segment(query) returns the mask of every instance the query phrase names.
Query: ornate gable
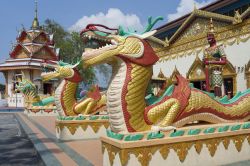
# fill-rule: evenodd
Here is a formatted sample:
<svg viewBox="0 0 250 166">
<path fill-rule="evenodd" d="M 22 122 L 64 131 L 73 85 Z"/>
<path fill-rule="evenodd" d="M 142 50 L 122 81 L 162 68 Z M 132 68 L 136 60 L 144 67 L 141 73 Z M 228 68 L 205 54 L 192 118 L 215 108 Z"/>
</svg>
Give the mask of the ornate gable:
<svg viewBox="0 0 250 166">
<path fill-rule="evenodd" d="M 53 60 L 57 60 L 57 58 L 55 54 L 52 49 L 47 46 L 44 46 L 42 47 L 35 52 L 33 54 L 32 58 L 40 59 Z"/>
<path fill-rule="evenodd" d="M 187 74 L 187 78 L 191 81 L 201 80 L 205 80 L 205 73 L 203 63 L 197 55 L 196 58 L 190 68 Z"/>
<path fill-rule="evenodd" d="M 40 35 L 36 37 L 33 41 L 35 43 L 47 43 L 47 39 L 45 35 Z"/>
<path fill-rule="evenodd" d="M 170 43 L 177 42 L 177 41 L 189 38 L 189 39 L 192 38 L 203 35 L 207 32 L 210 19 L 211 19 L 212 17 L 215 29 L 215 30 L 228 25 L 232 24 L 234 21 L 234 17 L 227 16 L 219 14 L 195 9 L 192 13 L 180 27 L 176 32 L 170 39 L 169 41 Z"/>
<path fill-rule="evenodd" d="M 35 43 L 39 43 L 43 44 L 50 43 L 50 39 L 49 38 L 45 32 L 41 31 L 38 35 L 37 33 L 37 36 L 34 37 L 33 42 Z"/>
<path fill-rule="evenodd" d="M 174 70 L 171 75 L 170 78 L 170 80 L 174 83 L 176 83 L 177 82 L 176 75 L 180 75 L 180 73 L 177 68 L 176 65 L 174 69 Z"/>
<path fill-rule="evenodd" d="M 223 68 L 223 70 L 222 75 L 225 76 L 235 76 L 236 74 L 236 73 L 235 69 L 232 64 L 228 61 L 227 63 Z"/>
<path fill-rule="evenodd" d="M 30 53 L 29 50 L 20 44 L 16 45 L 15 47 L 10 54 L 11 58 L 19 59 L 20 58 L 28 58 L 30 57 Z"/>
<path fill-rule="evenodd" d="M 210 19 L 209 18 L 205 18 L 197 17 L 184 29 L 183 28 L 183 32 L 178 35 L 180 36 L 176 38 L 176 42 L 178 42 L 180 40 L 191 38 L 195 37 L 199 35 L 203 35 L 207 33 L 208 31 Z M 226 22 L 222 22 L 215 20 L 213 22 L 215 29 L 215 31 L 220 28 L 228 25 L 230 24 Z"/>
</svg>

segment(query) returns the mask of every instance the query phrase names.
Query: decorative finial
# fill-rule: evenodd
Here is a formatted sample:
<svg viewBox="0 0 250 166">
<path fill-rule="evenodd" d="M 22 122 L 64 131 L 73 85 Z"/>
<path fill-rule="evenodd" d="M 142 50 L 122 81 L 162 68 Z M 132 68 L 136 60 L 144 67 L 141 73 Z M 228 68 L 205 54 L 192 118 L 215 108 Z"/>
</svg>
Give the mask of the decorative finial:
<svg viewBox="0 0 250 166">
<path fill-rule="evenodd" d="M 210 34 L 214 34 L 215 32 L 213 23 L 213 19 L 211 18 L 210 18 L 209 31 Z"/>
<path fill-rule="evenodd" d="M 197 6 L 195 0 L 194 3 L 194 10 L 197 10 Z"/>
<path fill-rule="evenodd" d="M 30 28 L 34 29 L 38 29 L 39 27 L 38 14 L 38 2 L 39 1 L 35 0 L 35 15 L 34 19 L 32 23 L 32 27 Z"/>
<path fill-rule="evenodd" d="M 166 78 L 164 74 L 163 73 L 162 68 L 160 68 L 160 70 L 158 74 L 158 78 Z"/>
<path fill-rule="evenodd" d="M 238 10 L 235 11 L 235 12 L 233 24 L 237 24 L 242 22 L 242 20 L 241 15 L 240 15 Z"/>
<path fill-rule="evenodd" d="M 168 37 L 165 37 L 165 42 L 166 46 L 169 46 L 169 41 Z"/>
</svg>

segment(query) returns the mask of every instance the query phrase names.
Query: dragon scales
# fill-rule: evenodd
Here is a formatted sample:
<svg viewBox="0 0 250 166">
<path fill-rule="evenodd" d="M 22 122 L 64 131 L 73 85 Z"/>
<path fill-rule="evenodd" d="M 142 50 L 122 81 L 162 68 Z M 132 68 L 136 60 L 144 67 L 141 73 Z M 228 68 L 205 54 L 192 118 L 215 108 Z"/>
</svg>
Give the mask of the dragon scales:
<svg viewBox="0 0 250 166">
<path fill-rule="evenodd" d="M 177 76 L 178 84 L 172 89 L 171 93 L 160 97 L 157 102 L 148 105 L 145 101 L 145 93 L 152 75 L 152 65 L 158 61 L 158 57 L 151 45 L 156 43 L 161 44 L 165 43 L 152 36 L 156 32 L 147 30 L 141 35 L 124 32 L 122 28 L 118 29 L 112 29 L 102 25 L 96 24 L 89 24 L 81 33 L 84 42 L 96 42 L 101 47 L 84 52 L 82 56 L 86 67 L 102 63 L 108 63 L 113 66 L 112 77 L 107 94 L 107 107 L 110 118 L 111 128 L 114 132 L 123 133 L 149 130 L 154 129 L 165 130 L 183 126 L 189 122 L 198 121 L 204 121 L 212 123 L 217 123 L 241 121 L 246 121 L 250 119 L 250 90 L 247 91 L 227 102 L 220 102 L 209 96 L 209 94 L 189 86 L 188 81 L 181 76 Z M 105 33 L 103 29 L 107 29 Z"/>
<path fill-rule="evenodd" d="M 55 103 L 59 113 L 59 115 L 64 116 L 76 116 L 80 114 L 85 115 L 92 115 L 97 113 L 106 109 L 106 96 L 100 93 L 98 88 L 96 86 L 93 92 L 88 92 L 87 97 L 79 101 L 76 98 L 76 94 L 78 85 L 82 80 L 82 79 L 77 69 L 77 67 L 80 63 L 80 62 L 75 65 L 74 66 L 66 63 L 60 62 L 58 64 L 52 65 L 48 64 L 44 64 L 44 66 L 53 70 L 55 71 L 50 72 L 43 72 L 41 76 L 42 76 L 43 81 L 47 81 L 54 78 L 63 78 L 62 82 L 60 84 L 57 88 L 55 92 Z"/>
</svg>

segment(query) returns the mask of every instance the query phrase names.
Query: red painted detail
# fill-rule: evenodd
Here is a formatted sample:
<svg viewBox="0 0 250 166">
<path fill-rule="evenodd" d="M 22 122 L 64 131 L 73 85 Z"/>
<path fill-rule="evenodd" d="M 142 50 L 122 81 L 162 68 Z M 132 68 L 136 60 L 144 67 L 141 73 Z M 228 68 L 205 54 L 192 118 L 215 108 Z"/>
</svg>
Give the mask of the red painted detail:
<svg viewBox="0 0 250 166">
<path fill-rule="evenodd" d="M 93 85 L 91 89 L 89 89 L 91 90 L 87 92 L 87 97 L 94 99 L 95 101 L 99 101 L 101 98 L 101 94 L 99 88 L 99 86 L 97 85 Z"/>
<path fill-rule="evenodd" d="M 210 86 L 209 73 L 209 68 L 207 67 L 205 67 L 205 71 L 206 83 L 206 91 L 209 92 L 210 92 Z"/>
<path fill-rule="evenodd" d="M 66 111 L 65 104 L 63 98 L 65 91 L 67 85 L 67 81 L 65 81 L 65 83 L 62 89 L 62 92 L 60 98 L 61 96 L 60 101 L 61 99 L 61 105 L 63 109 L 63 113 L 64 112 L 66 116 L 69 116 Z"/>
<path fill-rule="evenodd" d="M 118 32 L 118 29 L 112 28 L 110 28 L 104 25 L 98 24 L 88 24 L 85 29 L 84 29 L 80 32 L 80 36 L 81 35 L 86 32 L 89 31 L 98 31 L 103 32 L 99 30 L 98 29 L 97 27 L 99 27 L 109 30 L 113 30 Z M 104 33 L 108 33 L 110 32 L 106 32 Z"/>
<path fill-rule="evenodd" d="M 19 36 L 18 38 L 17 36 L 17 40 L 18 42 L 22 42 L 22 40 L 26 37 L 24 36 L 28 35 L 26 31 L 22 31 L 20 35 Z"/>
<path fill-rule="evenodd" d="M 47 64 L 45 63 L 57 65 L 58 63 L 58 61 L 54 61 L 46 59 L 45 59 L 41 62 L 43 63 Z M 38 60 L 37 62 L 39 62 Z"/>
<path fill-rule="evenodd" d="M 192 109 L 192 110 L 188 112 L 184 112 L 181 117 L 180 117 L 174 121 L 176 122 L 187 117 L 197 114 L 205 113 L 209 113 L 225 120 L 241 120 L 247 117 L 248 116 L 250 116 L 250 112 L 247 112 L 238 116 L 232 116 L 228 114 L 222 113 L 224 112 L 219 112 L 215 109 L 211 108 L 195 108 L 197 109 Z"/>
<path fill-rule="evenodd" d="M 38 109 L 31 109 L 28 111 L 34 112 L 32 113 L 37 113 L 41 111 Z"/>
<path fill-rule="evenodd" d="M 181 105 L 180 108 L 180 109 L 176 117 L 179 117 L 180 115 L 188 104 L 188 102 L 191 92 L 191 90 L 188 84 L 190 83 L 184 78 L 184 77 L 180 75 L 176 75 L 177 81 L 177 86 L 175 86 L 174 90 L 171 96 L 167 96 L 163 98 L 160 102 L 157 103 L 152 105 L 145 108 L 144 117 L 146 123 L 152 125 L 153 123 L 148 119 L 147 115 L 150 110 L 151 109 L 167 101 L 168 99 L 173 98 L 177 99 Z"/>
<path fill-rule="evenodd" d="M 229 120 L 234 120 L 246 117 L 246 116 L 250 115 L 250 112 L 248 113 L 243 114 L 239 116 L 233 116 L 227 115 L 223 113 L 218 112 L 216 109 L 212 108 L 196 108 L 188 112 L 182 112 L 182 114 L 176 118 L 174 122 L 176 122 L 191 115 L 193 115 L 197 113 L 210 113 L 224 119 Z M 219 101 L 214 100 L 218 104 L 224 106 L 231 107 L 235 105 L 237 105 L 244 99 L 250 97 L 250 94 L 246 94 L 248 95 L 243 96 L 237 100 L 237 101 L 230 104 L 224 104 L 217 102 Z M 207 95 L 209 97 L 208 95 L 196 89 L 192 89 L 192 91 L 194 91 L 198 93 L 203 93 L 203 95 Z M 210 99 L 213 100 L 212 98 Z M 248 115 L 245 115 L 246 114 Z"/>
<path fill-rule="evenodd" d="M 65 78 L 65 80 L 76 83 L 78 83 L 82 81 L 82 78 L 78 70 L 74 69 L 73 68 L 74 72 L 74 75 L 70 78 Z"/>
<path fill-rule="evenodd" d="M 44 110 L 44 112 L 49 113 L 54 111 L 51 109 L 46 109 L 48 110 Z"/>
<path fill-rule="evenodd" d="M 65 94 L 64 95 L 66 87 L 68 83 L 68 80 L 65 80 L 65 83 L 63 87 L 60 100 L 61 100 L 61 105 L 66 116 L 69 116 L 66 111 L 65 104 L 63 98 L 63 97 Z M 76 89 L 74 92 L 71 92 L 75 94 L 76 93 Z M 74 105 L 75 107 L 76 101 L 76 100 L 73 102 L 75 103 Z M 75 112 L 74 109 L 74 106 L 73 108 L 73 112 Z"/>
<path fill-rule="evenodd" d="M 150 45 L 149 43 L 144 40 L 138 38 L 136 39 L 138 39 L 143 43 L 144 47 L 144 51 L 142 56 L 138 58 L 129 57 L 129 55 L 119 55 L 119 56 L 124 58 L 122 59 L 126 59 L 131 62 L 142 66 L 150 66 L 156 63 L 159 59 L 159 58 L 155 53 L 153 49 Z M 137 37 L 128 37 L 131 38 L 135 38 Z"/>
<path fill-rule="evenodd" d="M 127 108 L 127 103 L 125 98 L 127 93 L 128 93 L 128 91 L 127 86 L 128 88 L 128 83 L 132 80 L 131 75 L 132 68 L 131 63 L 130 63 L 125 59 L 123 59 L 126 64 L 127 70 L 126 76 L 122 89 L 121 99 L 122 101 L 122 108 L 125 121 L 128 132 L 136 132 L 136 130 L 130 125 L 129 121 L 131 117 L 131 116 L 128 111 Z"/>
</svg>

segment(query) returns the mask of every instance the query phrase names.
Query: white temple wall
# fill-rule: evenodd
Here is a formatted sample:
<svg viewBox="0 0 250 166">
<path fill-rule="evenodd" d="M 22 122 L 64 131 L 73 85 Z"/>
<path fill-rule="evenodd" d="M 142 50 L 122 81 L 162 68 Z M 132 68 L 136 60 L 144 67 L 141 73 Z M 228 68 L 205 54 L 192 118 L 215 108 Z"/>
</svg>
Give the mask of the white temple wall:
<svg viewBox="0 0 250 166">
<path fill-rule="evenodd" d="M 14 72 L 13 70 L 9 70 L 8 73 L 8 79 L 7 77 L 8 81 L 8 86 L 7 95 L 10 96 L 12 95 L 13 84 L 13 80 Z"/>
<path fill-rule="evenodd" d="M 234 67 L 236 67 L 237 79 L 237 91 L 243 91 L 247 89 L 246 85 L 245 72 L 243 67 L 247 64 L 250 59 L 250 51 L 249 53 L 250 45 L 250 40 L 248 40 L 248 41 L 244 43 L 242 42 L 238 44 L 236 43 L 231 46 L 225 46 L 225 52 L 227 56 L 227 59 L 231 62 Z M 170 77 L 175 67 L 176 66 L 179 72 L 181 73 L 185 78 L 188 71 L 195 59 L 196 55 L 192 54 L 193 55 L 188 55 L 169 60 L 168 61 L 160 62 L 156 63 L 153 68 L 153 74 L 156 78 L 161 68 L 163 73 L 166 77 Z M 203 57 L 203 52 L 201 51 L 198 55 L 201 60 Z"/>
<path fill-rule="evenodd" d="M 242 91 L 246 90 L 247 86 L 246 83 L 247 81 L 245 77 L 244 68 L 250 59 L 250 51 L 249 53 L 250 47 L 250 40 L 246 41 L 248 42 L 242 43 L 242 42 L 237 45 L 238 44 L 235 44 L 231 46 L 227 46 L 225 49 L 227 56 L 228 59 L 236 69 L 237 77 L 237 91 Z"/>
</svg>

